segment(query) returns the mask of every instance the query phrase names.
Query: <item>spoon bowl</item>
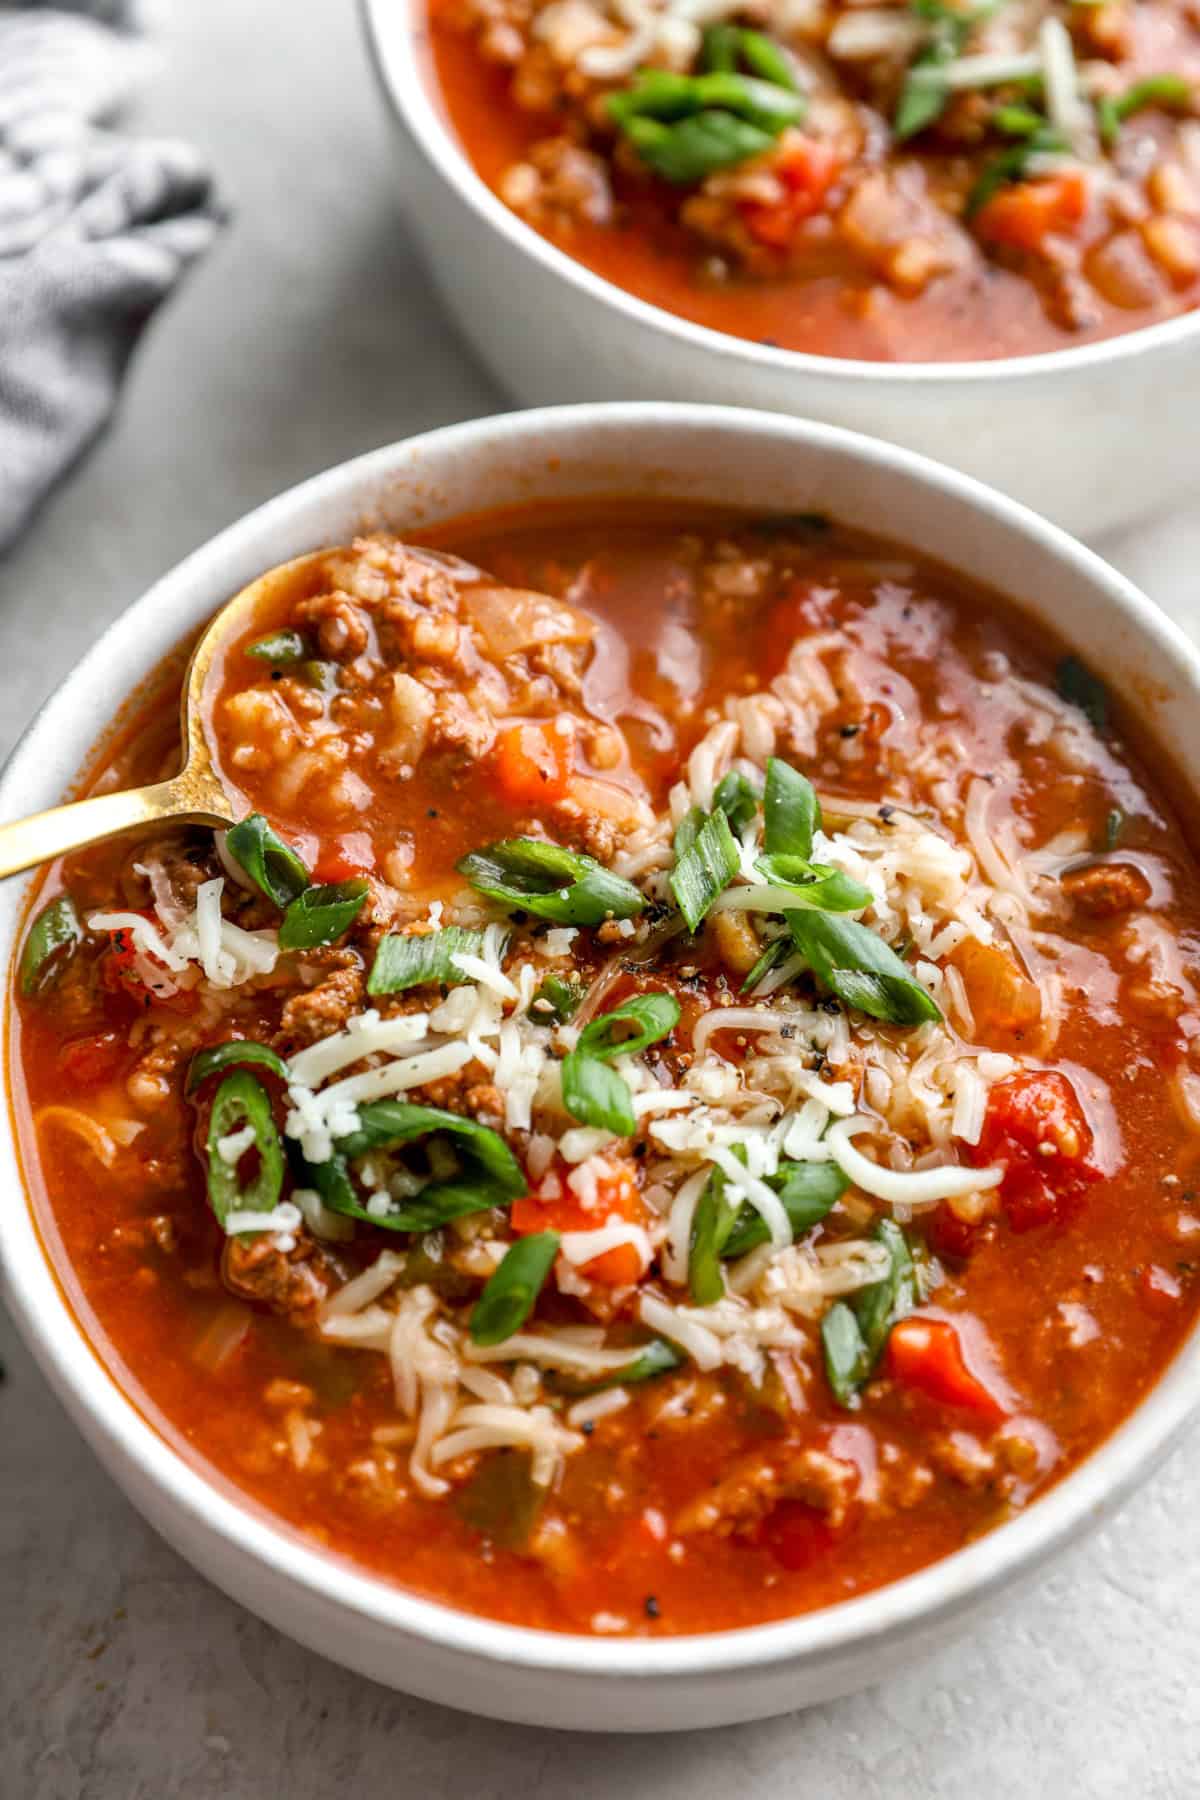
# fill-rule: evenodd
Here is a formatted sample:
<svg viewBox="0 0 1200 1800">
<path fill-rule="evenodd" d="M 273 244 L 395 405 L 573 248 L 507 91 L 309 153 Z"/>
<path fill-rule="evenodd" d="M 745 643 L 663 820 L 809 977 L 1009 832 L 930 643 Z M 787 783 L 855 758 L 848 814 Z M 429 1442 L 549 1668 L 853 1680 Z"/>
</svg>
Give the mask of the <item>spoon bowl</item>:
<svg viewBox="0 0 1200 1800">
<path fill-rule="evenodd" d="M 163 782 L 67 803 L 0 826 L 0 879 L 126 831 L 171 823 L 191 823 L 226 829 L 235 822 L 235 807 L 218 770 L 205 724 L 204 697 L 217 657 L 260 610 L 278 584 L 287 583 L 330 553 L 321 549 L 272 568 L 241 589 L 215 614 L 194 648 L 186 671 L 181 704 L 181 735 L 185 760 L 179 773 Z"/>
</svg>

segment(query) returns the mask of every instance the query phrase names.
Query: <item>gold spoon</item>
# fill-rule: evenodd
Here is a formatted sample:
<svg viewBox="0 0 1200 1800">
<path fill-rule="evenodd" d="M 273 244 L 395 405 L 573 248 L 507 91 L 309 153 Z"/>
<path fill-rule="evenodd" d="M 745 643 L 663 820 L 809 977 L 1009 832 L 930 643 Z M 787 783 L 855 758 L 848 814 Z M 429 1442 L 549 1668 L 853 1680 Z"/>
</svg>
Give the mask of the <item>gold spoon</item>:
<svg viewBox="0 0 1200 1800">
<path fill-rule="evenodd" d="M 212 751 L 205 732 L 202 701 L 216 653 L 245 627 L 277 585 L 292 583 L 299 574 L 331 553 L 323 549 L 271 569 L 241 590 L 216 614 L 194 649 L 185 675 L 181 705 L 181 729 L 186 762 L 179 773 L 167 781 L 121 792 L 98 795 L 47 810 L 0 827 L 0 877 L 12 875 L 76 849 L 128 830 L 172 823 L 196 823 L 224 829 L 234 823 L 232 804 L 214 765 Z"/>
</svg>

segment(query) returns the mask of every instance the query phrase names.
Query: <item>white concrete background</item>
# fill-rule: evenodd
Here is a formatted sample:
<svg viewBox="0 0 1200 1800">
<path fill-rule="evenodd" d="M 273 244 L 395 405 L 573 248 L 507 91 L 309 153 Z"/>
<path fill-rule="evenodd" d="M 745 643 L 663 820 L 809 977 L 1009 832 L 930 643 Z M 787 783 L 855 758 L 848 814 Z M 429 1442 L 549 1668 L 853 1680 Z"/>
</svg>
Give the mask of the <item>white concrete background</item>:
<svg viewBox="0 0 1200 1800">
<path fill-rule="evenodd" d="M 1193 1439 L 1109 1530 L 1075 1549 L 1038 1585 L 957 1648 L 868 1694 L 773 1722 L 681 1738 L 575 1740 L 471 1719 L 369 1685 L 283 1639 L 202 1582 L 133 1513 L 77 1438 L 9 1327 L 0 1319 L 7 1382 L 0 1390 L 0 1795 L 5 1800 L 325 1800 L 325 1796 L 553 1800 L 706 1800 L 804 1795 L 806 1800 L 1077 1800 L 1190 1800 L 1200 1793 L 1200 1554 L 1200 1441 Z M 213 157 L 238 214 L 233 231 L 146 342 L 116 427 L 0 570 L 0 749 L 6 751 L 32 711 L 103 624 L 165 568 L 248 507 L 328 463 L 426 427 L 498 408 L 502 398 L 449 330 L 413 256 L 404 224 L 404 175 L 393 167 L 350 0 L 180 0 L 165 26 L 165 68 L 143 111 L 144 126 L 193 138 Z M 1199 627 L 1200 492 L 1196 511 L 1105 548 L 1170 611 Z"/>
</svg>

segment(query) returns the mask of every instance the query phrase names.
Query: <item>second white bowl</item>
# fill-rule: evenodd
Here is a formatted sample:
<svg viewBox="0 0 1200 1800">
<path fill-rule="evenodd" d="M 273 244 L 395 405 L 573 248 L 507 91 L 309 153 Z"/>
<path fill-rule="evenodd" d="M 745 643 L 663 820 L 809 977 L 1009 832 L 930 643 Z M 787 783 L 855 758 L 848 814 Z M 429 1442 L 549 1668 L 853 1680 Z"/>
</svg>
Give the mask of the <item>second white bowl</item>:
<svg viewBox="0 0 1200 1800">
<path fill-rule="evenodd" d="M 893 364 L 830 358 L 771 348 L 710 330 L 648 304 L 607 282 L 551 244 L 511 212 L 475 173 L 437 101 L 428 64 L 425 0 L 360 0 L 379 78 L 406 152 L 412 178 L 410 219 L 436 281 L 457 323 L 504 387 L 526 405 L 646 398 L 755 406 L 853 428 L 931 455 L 1000 488 L 1085 537 L 1121 528 L 1194 492 L 1197 478 L 1194 419 L 1200 398 L 1200 311 L 1101 342 L 1040 355 L 986 362 Z"/>
</svg>

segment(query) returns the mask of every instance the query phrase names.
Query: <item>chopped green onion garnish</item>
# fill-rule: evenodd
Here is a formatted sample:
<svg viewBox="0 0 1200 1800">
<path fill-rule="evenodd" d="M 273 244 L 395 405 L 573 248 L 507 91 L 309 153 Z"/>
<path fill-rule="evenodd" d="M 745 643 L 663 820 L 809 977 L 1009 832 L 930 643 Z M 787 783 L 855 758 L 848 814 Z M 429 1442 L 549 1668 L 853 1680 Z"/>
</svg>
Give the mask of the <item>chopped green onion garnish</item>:
<svg viewBox="0 0 1200 1800">
<path fill-rule="evenodd" d="M 736 68 L 740 53 L 742 33 L 738 27 L 727 23 L 720 23 L 708 27 L 703 34 L 701 58 L 705 70 L 709 72 L 720 71 L 733 72 Z"/>
<path fill-rule="evenodd" d="M 1097 101 L 1097 114 L 1101 139 L 1106 148 L 1110 149 L 1117 143 L 1122 123 L 1138 111 L 1153 106 L 1175 109 L 1187 107 L 1193 99 L 1193 87 L 1184 77 L 1174 74 L 1164 73 L 1147 77 L 1134 83 L 1123 95 L 1116 97 L 1103 97 Z"/>
<path fill-rule="evenodd" d="M 821 1322 L 821 1335 L 827 1379 L 835 1398 L 841 1405 L 849 1407 L 858 1405 L 858 1391 L 867 1373 L 867 1354 L 864 1339 L 856 1317 L 850 1306 L 843 1301 L 838 1301 L 826 1312 Z"/>
<path fill-rule="evenodd" d="M 770 37 L 754 29 L 743 29 L 740 33 L 740 47 L 742 59 L 752 73 L 767 82 L 795 91 L 797 87 L 795 70 L 785 51 Z"/>
<path fill-rule="evenodd" d="M 529 1016 L 534 1023 L 567 1023 L 574 1015 L 582 1001 L 585 991 L 583 982 L 577 977 L 565 978 L 553 972 L 545 977 L 530 1003 Z"/>
<path fill-rule="evenodd" d="M 762 799 L 760 791 L 744 774 L 730 770 L 718 785 L 713 798 L 714 809 L 724 812 L 734 832 L 741 832 L 754 818 Z"/>
<path fill-rule="evenodd" d="M 643 161 L 663 179 L 680 186 L 702 181 L 708 174 L 763 153 L 786 127 L 801 120 L 807 107 L 806 97 L 796 92 L 793 71 L 785 56 L 758 33 L 737 33 L 737 53 L 760 70 L 770 67 L 775 72 L 766 78 L 738 73 L 728 64 L 733 40 L 725 36 L 709 39 L 715 64 L 705 74 L 690 76 L 659 69 L 642 69 L 631 88 L 608 96 L 607 110 Z"/>
<path fill-rule="evenodd" d="M 295 851 L 274 832 L 263 815 L 253 813 L 231 828 L 225 838 L 226 849 L 267 897 L 283 911 L 310 883 L 310 873 Z"/>
<path fill-rule="evenodd" d="M 676 835 L 676 860 L 668 882 L 690 931 L 695 931 L 713 903 L 739 870 L 739 853 L 725 812 L 719 809 L 703 817 L 682 852 L 678 848 L 684 828 L 693 816 L 688 814 Z"/>
<path fill-rule="evenodd" d="M 459 985 L 471 979 L 450 960 L 457 954 L 482 955 L 484 940 L 483 931 L 464 927 L 447 926 L 426 933 L 388 934 L 379 944 L 368 980 L 367 991 L 373 996 L 398 992 L 427 982 L 448 986 Z"/>
<path fill-rule="evenodd" d="M 277 666 L 287 666 L 307 659 L 312 655 L 309 643 L 301 633 L 290 629 L 281 629 L 266 634 L 252 641 L 245 649 L 245 654 Z"/>
<path fill-rule="evenodd" d="M 19 983 L 22 994 L 28 997 L 34 995 L 58 975 L 85 934 L 72 899 L 65 893 L 58 896 L 39 912 L 28 933 L 22 951 L 19 968 Z"/>
<path fill-rule="evenodd" d="M 816 974 L 841 1000 L 871 1016 L 894 1024 L 913 1025 L 943 1017 L 937 1004 L 878 934 L 856 921 L 827 912 L 797 911 L 785 914 L 795 945 Z"/>
<path fill-rule="evenodd" d="M 278 1203 L 284 1175 L 284 1157 L 269 1098 L 259 1080 L 241 1068 L 225 1077 L 213 1100 L 207 1136 L 207 1190 L 210 1207 L 222 1227 L 230 1217 L 243 1212 L 270 1213 Z M 248 1128 L 253 1132 L 253 1144 L 231 1165 L 218 1150 L 219 1141 Z M 257 1166 L 250 1180 L 243 1184 L 238 1172 L 244 1155 L 257 1152 Z"/>
<path fill-rule="evenodd" d="M 636 916 L 646 908 L 645 896 L 629 882 L 605 869 L 589 855 L 533 838 L 514 838 L 497 843 L 463 857 L 456 867 L 477 890 L 512 907 L 561 924 L 595 926 L 611 918 L 622 919 Z"/>
<path fill-rule="evenodd" d="M 563 1103 L 569 1113 L 583 1124 L 625 1136 L 633 1134 L 636 1124 L 629 1087 L 608 1064 L 618 1056 L 636 1054 L 671 1033 L 681 1016 L 677 1000 L 665 992 L 638 995 L 587 1024 L 577 1044 L 564 1060 L 561 1071 Z"/>
<path fill-rule="evenodd" d="M 1126 822 L 1125 816 L 1122 810 L 1114 807 L 1107 815 L 1105 826 L 1105 850 L 1109 852 L 1113 851 L 1121 840 Z"/>
<path fill-rule="evenodd" d="M 526 1236 L 510 1246 L 500 1264 L 485 1286 L 470 1315 L 469 1328 L 473 1342 L 487 1346 L 501 1343 L 518 1331 L 532 1311 L 558 1252 L 559 1234 L 553 1230 Z"/>
<path fill-rule="evenodd" d="M 510 1148 L 498 1133 L 470 1119 L 441 1109 L 386 1099 L 358 1108 L 359 1129 L 335 1141 L 335 1157 L 320 1164 L 299 1163 L 303 1185 L 315 1187 L 329 1209 L 389 1230 L 425 1233 L 455 1218 L 511 1202 L 526 1191 L 525 1177 Z M 368 1153 L 386 1154 L 423 1139 L 449 1137 L 462 1166 L 454 1176 L 433 1178 L 414 1195 L 393 1201 L 387 1209 L 368 1210 L 351 1177 L 350 1164 Z"/>
<path fill-rule="evenodd" d="M 814 833 L 822 827 L 821 809 L 815 790 L 806 777 L 781 759 L 772 757 L 767 762 L 764 801 L 764 828 L 763 849 L 769 855 L 781 854 L 806 859 L 811 857 Z"/>
<path fill-rule="evenodd" d="M 1108 695 L 1104 686 L 1082 661 L 1073 655 L 1068 655 L 1058 663 L 1055 674 L 1056 689 L 1061 697 L 1082 711 L 1092 725 L 1098 730 L 1104 730 L 1108 719 Z"/>
<path fill-rule="evenodd" d="M 332 885 L 309 886 L 288 905 L 279 930 L 279 945 L 284 950 L 307 949 L 333 943 L 349 929 L 362 909 L 369 892 L 369 885 L 365 880 L 356 878 Z"/>
<path fill-rule="evenodd" d="M 1046 129 L 1047 121 L 1043 115 L 1027 107 L 1016 105 L 998 106 L 992 115 L 990 122 L 994 128 L 1007 135 L 1024 138 Z"/>
<path fill-rule="evenodd" d="M 833 1162 L 800 1163 L 788 1161 L 782 1164 L 776 1175 L 767 1178 L 767 1183 L 778 1195 L 797 1239 L 823 1219 L 841 1197 L 848 1185 L 846 1178 Z M 769 1238 L 769 1229 L 760 1214 L 747 1202 L 742 1205 L 721 1253 L 726 1260 L 739 1258 Z"/>
<path fill-rule="evenodd" d="M 964 212 L 968 219 L 974 216 L 1007 184 L 1020 181 L 1026 177 L 1032 158 L 1050 152 L 1062 152 L 1069 148 L 1065 139 L 1054 127 L 1047 126 L 1033 132 L 1022 141 L 1001 152 L 984 167 L 968 194 Z"/>
<path fill-rule="evenodd" d="M 769 884 L 794 889 L 796 906 L 835 912 L 860 912 L 871 904 L 874 897 L 870 890 L 841 871 L 829 865 L 808 862 L 799 857 L 779 854 L 759 857 L 755 866 Z"/>
<path fill-rule="evenodd" d="M 339 666 L 335 663 L 319 659 L 310 658 L 297 664 L 295 668 L 295 675 L 308 686 L 322 693 L 332 692 L 339 684 Z"/>
<path fill-rule="evenodd" d="M 784 934 L 768 942 L 762 953 L 746 977 L 740 989 L 740 993 L 747 993 L 754 989 L 766 974 L 786 958 L 794 949 L 789 934 Z"/>
<path fill-rule="evenodd" d="M 251 1040 L 227 1041 L 194 1053 L 188 1068 L 185 1092 L 189 1096 L 195 1093 L 202 1083 L 213 1075 L 238 1066 L 255 1065 L 267 1068 L 282 1081 L 286 1082 L 290 1079 L 287 1064 L 270 1046 Z"/>
<path fill-rule="evenodd" d="M 859 1390 L 877 1366 L 893 1324 L 913 1310 L 922 1298 L 922 1279 L 906 1235 L 891 1219 L 881 1219 L 872 1230 L 872 1239 L 886 1247 L 891 1261 L 882 1279 L 860 1290 L 850 1304 L 838 1302 L 822 1320 L 822 1337 L 827 1375 L 836 1399 L 844 1406 L 856 1406 Z"/>
<path fill-rule="evenodd" d="M 613 1387 L 635 1384 L 655 1378 L 681 1366 L 686 1359 L 682 1351 L 666 1339 L 654 1337 L 639 1351 L 631 1352 L 631 1362 L 624 1367 L 592 1380 L 581 1381 L 565 1375 L 555 1375 L 552 1379 L 554 1388 L 574 1396 L 586 1396 Z"/>
</svg>

